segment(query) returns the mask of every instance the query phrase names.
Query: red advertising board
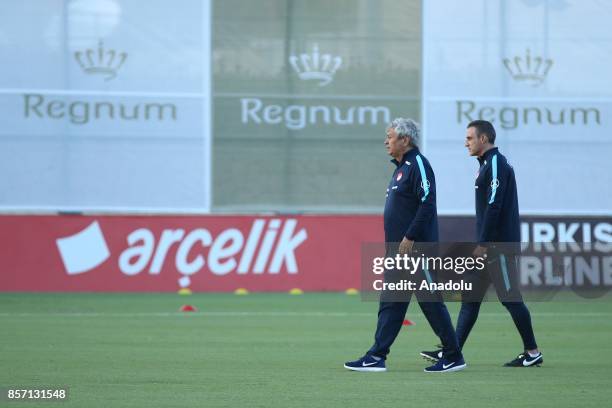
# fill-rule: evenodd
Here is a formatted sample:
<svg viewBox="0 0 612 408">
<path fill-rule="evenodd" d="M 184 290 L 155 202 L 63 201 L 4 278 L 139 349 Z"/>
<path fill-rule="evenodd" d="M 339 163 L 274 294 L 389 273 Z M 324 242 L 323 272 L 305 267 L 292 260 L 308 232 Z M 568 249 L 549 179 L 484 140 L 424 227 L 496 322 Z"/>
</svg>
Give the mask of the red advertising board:
<svg viewBox="0 0 612 408">
<path fill-rule="evenodd" d="M 229 292 L 241 287 L 253 291 L 286 291 L 297 288 L 307 291 L 343 291 L 349 288 L 360 288 L 362 243 L 383 242 L 382 215 L 212 216 L 152 216 L 0 215 L 0 291 L 29 291 L 174 292 L 184 287 L 197 292 Z M 609 286 L 610 266 L 609 245 L 612 241 L 611 217 L 523 217 L 521 224 L 522 242 L 593 242 L 608 243 L 607 250 L 602 256 L 588 259 L 590 265 L 577 265 L 572 272 L 572 282 L 590 281 L 590 286 Z M 440 221 L 440 239 L 444 242 L 463 242 L 472 240 L 474 230 L 474 216 L 441 216 Z M 537 287 L 559 287 L 558 278 L 541 262 L 521 267 L 522 285 Z"/>
<path fill-rule="evenodd" d="M 295 216 L 285 217 L 249 216 L 82 216 L 60 215 L 55 216 L 7 215 L 0 217 L 0 240 L 1 256 L 0 291 L 141 291 L 174 292 L 181 288 L 188 288 L 196 292 L 232 291 L 238 288 L 245 288 L 251 291 L 286 291 L 296 287 L 308 291 L 335 291 L 360 287 L 360 248 L 362 242 L 382 241 L 382 216 Z"/>
</svg>

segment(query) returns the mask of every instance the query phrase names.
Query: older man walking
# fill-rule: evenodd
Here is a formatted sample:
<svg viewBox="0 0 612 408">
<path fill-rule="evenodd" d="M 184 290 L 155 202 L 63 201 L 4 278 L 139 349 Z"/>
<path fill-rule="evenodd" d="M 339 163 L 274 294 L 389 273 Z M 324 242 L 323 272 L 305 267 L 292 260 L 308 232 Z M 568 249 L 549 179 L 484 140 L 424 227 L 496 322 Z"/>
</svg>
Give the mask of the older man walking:
<svg viewBox="0 0 612 408">
<path fill-rule="evenodd" d="M 415 242 L 429 243 L 438 241 L 438 230 L 435 182 L 434 173 L 428 161 L 420 152 L 418 146 L 420 134 L 418 124 L 411 119 L 397 118 L 390 123 L 386 131 L 385 145 L 395 167 L 388 187 L 384 213 L 385 242 L 389 244 L 398 243 L 397 250 L 401 255 L 410 253 Z M 410 301 L 410 295 L 400 301 L 389 301 L 381 296 L 374 345 L 358 360 L 345 363 L 344 367 L 350 370 L 372 372 L 386 371 L 385 361 L 400 330 Z M 426 372 L 448 372 L 461 370 L 466 367 L 448 311 L 441 300 L 423 301 L 417 292 L 417 299 L 422 310 L 435 333 L 439 336 L 443 346 L 443 356 L 436 364 L 425 369 Z"/>
</svg>

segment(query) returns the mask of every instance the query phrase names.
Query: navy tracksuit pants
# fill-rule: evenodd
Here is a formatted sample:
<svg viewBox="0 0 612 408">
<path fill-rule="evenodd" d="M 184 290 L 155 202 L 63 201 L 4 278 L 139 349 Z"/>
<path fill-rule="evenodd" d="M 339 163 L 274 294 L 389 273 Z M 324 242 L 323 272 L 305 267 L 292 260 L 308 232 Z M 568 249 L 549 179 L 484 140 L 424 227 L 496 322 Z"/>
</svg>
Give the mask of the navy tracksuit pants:
<svg viewBox="0 0 612 408">
<path fill-rule="evenodd" d="M 524 349 L 529 350 L 536 349 L 537 345 L 534 334 L 530 313 L 523 300 L 519 290 L 518 270 L 515 257 L 501 254 L 494 254 L 490 259 L 487 266 L 487 271 L 472 273 L 470 277 L 473 284 L 473 290 L 469 293 L 464 292 L 462 296 L 463 300 L 457 323 L 457 335 L 460 347 L 463 347 L 477 319 L 482 301 L 489 286 L 492 282 L 499 299 L 504 307 L 508 310 L 521 337 Z"/>
<path fill-rule="evenodd" d="M 384 358 L 389 354 L 390 348 L 400 331 L 410 301 L 402 302 L 387 302 L 381 301 L 378 314 L 378 321 L 375 336 L 375 342 L 368 352 L 369 354 Z M 450 361 L 458 361 L 462 356 L 455 331 L 452 324 L 449 312 L 443 302 L 421 301 L 419 304 L 425 316 L 433 330 L 440 339 L 443 346 L 443 356 Z"/>
<path fill-rule="evenodd" d="M 374 345 L 369 349 L 368 354 L 384 358 L 389 354 L 390 348 L 400 331 L 413 293 L 416 297 L 422 311 L 434 332 L 440 339 L 443 346 L 443 356 L 450 361 L 456 361 L 462 358 L 457 336 L 453 327 L 449 312 L 442 300 L 441 295 L 437 292 L 432 293 L 424 290 L 413 292 L 403 292 L 399 295 L 391 292 L 382 292 L 379 308 L 377 325 Z M 420 270 L 414 275 L 396 275 L 392 272 L 385 275 L 385 281 L 397 281 L 407 277 L 416 282 L 422 282 L 423 280 L 432 281 L 432 276 L 426 271 Z"/>
</svg>

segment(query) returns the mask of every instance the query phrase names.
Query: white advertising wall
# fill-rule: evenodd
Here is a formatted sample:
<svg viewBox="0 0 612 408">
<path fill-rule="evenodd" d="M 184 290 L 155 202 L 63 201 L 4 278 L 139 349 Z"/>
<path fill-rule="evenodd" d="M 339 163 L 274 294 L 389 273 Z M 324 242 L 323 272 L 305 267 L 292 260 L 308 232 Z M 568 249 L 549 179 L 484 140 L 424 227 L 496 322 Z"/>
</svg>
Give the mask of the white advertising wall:
<svg viewBox="0 0 612 408">
<path fill-rule="evenodd" d="M 471 214 L 474 210 L 474 178 L 478 167 L 475 159 L 468 156 L 464 141 L 467 123 L 475 119 L 492 120 L 497 132 L 497 145 L 508 158 L 516 171 L 521 214 L 566 214 L 603 215 L 612 213 L 612 178 L 610 173 L 612 158 L 612 82 L 610 76 L 612 61 L 612 3 L 599 1 L 541 0 L 508 1 L 470 0 L 459 2 L 435 0 L 423 2 L 423 118 L 427 154 L 436 172 L 439 206 L 441 214 Z"/>
<path fill-rule="evenodd" d="M 211 122 L 210 43 L 211 9 L 209 0 L 182 0 L 180 6 L 168 1 L 68 0 L 43 1 L 28 0 L 3 4 L 0 16 L 0 53 L 2 59 L 0 85 L 0 210 L 100 211 L 207 212 L 210 208 L 210 130 Z"/>
<path fill-rule="evenodd" d="M 466 126 L 472 119 L 489 119 L 496 125 L 500 150 L 509 158 L 517 174 L 521 215 L 612 215 L 612 83 L 609 72 L 612 65 L 612 2 L 561 0 L 372 1 L 182 0 L 179 4 L 166 0 L 26 0 L 1 5 L 0 15 L 0 212 L 89 211 L 170 213 L 205 213 L 210 211 L 381 212 L 390 168 L 382 143 L 386 120 L 396 116 L 422 117 L 425 152 L 436 171 L 438 207 L 440 214 L 474 214 L 473 180 L 478 166 L 463 147 Z M 214 80 L 214 128 L 212 122 L 212 76 Z M 320 66 L 302 66 L 309 60 L 320 62 Z"/>
<path fill-rule="evenodd" d="M 394 168 L 384 148 L 385 127 L 392 118 L 399 116 L 418 118 L 420 109 L 421 0 L 307 0 L 214 0 L 213 47 L 214 109 L 214 210 L 225 212 L 277 211 L 282 212 L 381 212 L 384 206 L 385 190 Z"/>
</svg>

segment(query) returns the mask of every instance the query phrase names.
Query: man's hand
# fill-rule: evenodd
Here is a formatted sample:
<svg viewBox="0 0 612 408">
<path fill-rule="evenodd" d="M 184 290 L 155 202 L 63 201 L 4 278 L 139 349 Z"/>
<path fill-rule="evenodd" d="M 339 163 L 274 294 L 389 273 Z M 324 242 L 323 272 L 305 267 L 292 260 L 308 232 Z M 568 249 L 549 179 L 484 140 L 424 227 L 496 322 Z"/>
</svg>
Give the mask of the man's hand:
<svg viewBox="0 0 612 408">
<path fill-rule="evenodd" d="M 479 245 L 478 245 L 473 252 L 473 256 L 478 258 L 479 257 L 483 258 L 487 258 L 487 248 L 483 246 Z"/>
<path fill-rule="evenodd" d="M 408 254 L 412 252 L 413 244 L 414 246 L 414 241 L 404 237 L 399 246 L 399 250 L 398 251 L 400 255 Z"/>
</svg>

